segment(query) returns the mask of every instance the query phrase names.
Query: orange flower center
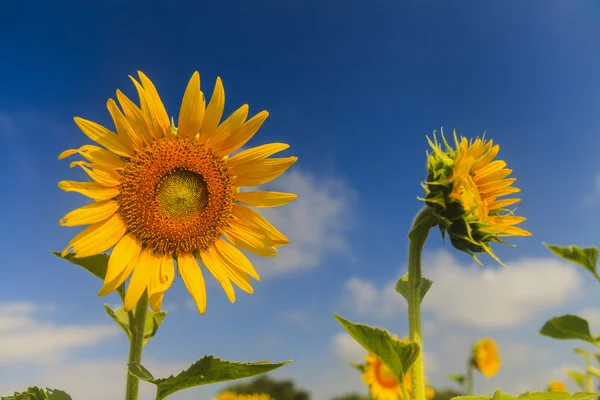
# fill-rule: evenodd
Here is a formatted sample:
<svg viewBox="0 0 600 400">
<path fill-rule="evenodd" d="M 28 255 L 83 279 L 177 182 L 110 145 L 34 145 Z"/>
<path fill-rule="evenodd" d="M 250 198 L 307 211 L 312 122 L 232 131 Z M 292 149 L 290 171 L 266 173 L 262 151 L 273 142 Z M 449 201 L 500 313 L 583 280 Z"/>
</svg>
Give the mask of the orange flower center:
<svg viewBox="0 0 600 400">
<path fill-rule="evenodd" d="M 210 149 L 194 141 L 175 138 L 163 138 L 149 146 L 126 162 L 123 172 L 118 200 L 120 205 L 119 211 L 130 232 L 149 247 L 161 252 L 169 254 L 188 253 L 198 249 L 207 249 L 221 234 L 223 229 L 227 226 L 235 200 L 236 189 L 233 178 L 221 158 Z"/>
<path fill-rule="evenodd" d="M 377 359 L 374 365 L 374 374 L 377 381 L 380 386 L 386 388 L 395 388 L 399 386 L 398 380 L 391 370 L 384 364 L 381 360 Z"/>
</svg>

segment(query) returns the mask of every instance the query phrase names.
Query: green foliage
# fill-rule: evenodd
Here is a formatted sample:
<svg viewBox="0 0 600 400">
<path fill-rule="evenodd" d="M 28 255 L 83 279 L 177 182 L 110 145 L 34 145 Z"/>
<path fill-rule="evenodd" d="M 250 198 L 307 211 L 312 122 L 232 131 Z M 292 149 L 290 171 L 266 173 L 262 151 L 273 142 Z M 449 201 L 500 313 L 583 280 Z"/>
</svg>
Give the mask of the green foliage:
<svg viewBox="0 0 600 400">
<path fill-rule="evenodd" d="M 436 389 L 434 398 L 431 400 L 449 400 L 463 395 L 462 393 L 457 391 L 453 389 L 449 389 L 439 390 Z"/>
<path fill-rule="evenodd" d="M 564 247 L 543 243 L 552 253 L 561 258 L 579 265 L 583 267 L 592 273 L 594 277 L 600 281 L 600 275 L 596 272 L 596 267 L 599 251 L 597 247 L 582 248 L 575 246 L 568 246 Z"/>
<path fill-rule="evenodd" d="M 585 378 L 586 380 L 585 374 L 580 372 L 568 369 L 566 369 L 565 372 L 580 388 L 580 389 L 584 390 L 585 386 Z"/>
<path fill-rule="evenodd" d="M 331 400 L 370 400 L 370 397 L 356 393 L 348 393 L 334 398 Z"/>
<path fill-rule="evenodd" d="M 139 364 L 133 363 L 129 363 L 129 372 L 133 375 L 144 381 L 151 383 L 157 386 L 157 391 L 156 400 L 161 400 L 174 393 L 181 390 L 192 387 L 226 381 L 245 378 L 265 373 L 273 370 L 291 362 L 273 363 L 266 361 L 251 363 L 240 363 L 221 360 L 212 356 L 205 356 L 185 370 L 177 375 L 162 379 L 156 379 L 146 368 Z"/>
<path fill-rule="evenodd" d="M 585 393 L 583 392 L 572 394 L 564 392 L 533 392 L 535 393 L 528 392 L 515 396 L 502 393 L 498 389 L 492 397 L 486 396 L 464 396 L 454 397 L 453 400 L 568 400 L 566 399 L 575 400 L 593 400 L 600 395 L 600 393 Z"/>
<path fill-rule="evenodd" d="M 403 378 L 418 355 L 420 350 L 418 344 L 414 343 L 403 343 L 398 340 L 393 339 L 387 331 L 366 325 L 353 323 L 335 314 L 335 317 L 342 326 L 356 341 L 368 351 L 378 357 L 396 376 L 399 381 L 403 383 Z"/>
<path fill-rule="evenodd" d="M 365 370 L 366 364 L 356 363 L 351 363 L 350 366 L 358 370 L 361 374 L 365 372 Z"/>
<path fill-rule="evenodd" d="M 105 254 L 100 254 L 87 257 L 79 258 L 74 257 L 72 253 L 68 253 L 63 258 L 59 252 L 51 252 L 58 257 L 68 261 L 85 269 L 101 280 L 104 280 L 107 270 L 109 256 Z M 120 285 L 116 290 L 123 301 L 125 294 L 124 285 Z"/>
<path fill-rule="evenodd" d="M 63 391 L 59 390 L 46 388 L 45 390 L 41 389 L 37 387 L 29 387 L 26 392 L 16 393 L 15 391 L 14 395 L 6 397 L 0 397 L 1 400 L 72 400 L 71 396 Z"/>
<path fill-rule="evenodd" d="M 466 379 L 464 374 L 452 373 L 446 375 L 448 379 L 449 379 L 457 383 L 461 386 L 465 384 Z"/>
<path fill-rule="evenodd" d="M 565 315 L 553 318 L 546 322 L 546 323 L 539 332 L 542 335 L 561 340 L 572 339 L 578 339 L 586 341 L 593 344 L 598 345 L 598 343 L 595 338 L 590 334 L 588 322 L 583 318 L 573 315 Z"/>
<path fill-rule="evenodd" d="M 408 282 L 408 273 L 398 280 L 396 285 L 395 290 L 399 293 L 408 301 L 408 293 L 409 289 Z M 421 276 L 420 289 L 420 301 L 422 301 L 425 295 L 430 288 L 432 286 L 433 282 L 427 278 Z"/>
<path fill-rule="evenodd" d="M 263 375 L 248 382 L 232 384 L 224 388 L 223 391 L 228 391 L 240 394 L 267 393 L 275 400 L 310 400 L 309 392 L 296 388 L 292 380 L 275 380 L 267 375 Z"/>
<path fill-rule="evenodd" d="M 151 339 L 154 337 L 160 325 L 166 316 L 166 312 L 155 313 L 153 310 L 149 309 L 146 316 L 144 334 L 144 345 Z M 109 305 L 105 303 L 104 308 L 107 313 L 125 332 L 129 339 L 131 339 L 131 332 L 129 324 L 129 317 L 127 312 L 122 308 L 113 311 Z"/>
</svg>

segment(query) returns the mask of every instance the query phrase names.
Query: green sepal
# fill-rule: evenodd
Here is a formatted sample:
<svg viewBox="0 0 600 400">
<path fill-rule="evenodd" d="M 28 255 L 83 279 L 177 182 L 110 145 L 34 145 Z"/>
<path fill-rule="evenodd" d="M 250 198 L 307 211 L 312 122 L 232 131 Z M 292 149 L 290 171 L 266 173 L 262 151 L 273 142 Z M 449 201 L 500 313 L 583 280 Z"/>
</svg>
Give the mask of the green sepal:
<svg viewBox="0 0 600 400">
<path fill-rule="evenodd" d="M 573 315 L 567 315 L 569 314 L 553 318 L 546 322 L 539 332 L 542 335 L 561 340 L 574 339 L 580 339 L 598 346 L 598 340 L 593 337 L 590 332 L 588 321 L 580 317 Z"/>
<path fill-rule="evenodd" d="M 396 285 L 395 290 L 399 293 L 408 301 L 408 293 L 409 289 L 408 282 L 408 273 L 398 280 Z M 432 286 L 433 282 L 427 278 L 421 276 L 420 289 L 420 301 L 422 301 L 425 295 L 430 288 Z"/>
<path fill-rule="evenodd" d="M 464 374 L 455 373 L 451 373 L 446 375 L 447 378 L 455 382 L 459 385 L 461 386 L 465 384 L 466 378 Z"/>
<path fill-rule="evenodd" d="M 568 369 L 566 369 L 565 372 L 583 391 L 585 388 L 585 378 L 586 380 L 585 374 L 580 372 Z"/>
<path fill-rule="evenodd" d="M 419 353 L 419 345 L 411 342 L 407 343 L 403 343 L 399 340 L 393 339 L 387 331 L 366 325 L 353 323 L 334 313 L 335 317 L 342 326 L 361 346 L 381 360 L 395 375 L 399 382 L 403 382 L 404 375 L 407 373 L 410 367 L 416 359 Z"/>
<path fill-rule="evenodd" d="M 19 393 L 15 392 L 14 395 L 6 397 L 0 397 L 0 400 L 72 400 L 71 396 L 65 392 L 60 390 L 47 388 L 44 390 L 38 387 L 29 387 L 27 391 Z"/>
<path fill-rule="evenodd" d="M 350 366 L 354 368 L 360 372 L 362 373 L 366 372 L 366 364 L 362 363 L 351 363 Z"/>
<path fill-rule="evenodd" d="M 162 379 L 156 379 L 146 368 L 139 364 L 133 363 L 128 364 L 130 373 L 142 380 L 156 385 L 157 389 L 156 400 L 161 400 L 174 393 L 181 390 L 202 385 L 234 380 L 241 379 L 269 372 L 293 361 L 293 360 L 277 363 L 272 363 L 268 361 L 263 361 L 251 363 L 240 363 L 221 360 L 212 356 L 205 356 L 185 370 L 177 375 Z"/>
<path fill-rule="evenodd" d="M 590 271 L 596 279 L 600 281 L 600 275 L 597 273 L 596 268 L 599 252 L 598 248 L 596 247 L 581 248 L 573 245 L 564 247 L 543 243 L 544 246 L 557 256 L 563 259 L 579 265 Z"/>
<path fill-rule="evenodd" d="M 74 257 L 73 253 L 67 253 L 64 257 L 58 252 L 51 252 L 58 257 L 68 261 L 85 269 L 92 274 L 103 281 L 106 275 L 108 264 L 109 256 L 105 254 L 99 254 L 87 257 L 78 258 Z M 125 292 L 124 283 L 115 290 L 124 302 Z"/>
<path fill-rule="evenodd" d="M 155 313 L 153 310 L 149 309 L 146 317 L 144 331 L 144 339 L 143 344 L 146 345 L 148 341 L 154 337 L 160 325 L 166 316 L 166 311 Z M 104 307 L 107 313 L 124 331 L 129 339 L 131 339 L 131 332 L 129 324 L 129 317 L 127 312 L 122 308 L 113 311 L 107 303 Z"/>
<path fill-rule="evenodd" d="M 460 396 L 452 398 L 452 400 L 565 400 L 569 399 L 574 400 L 593 400 L 600 395 L 600 393 L 593 393 L 581 392 L 572 394 L 564 392 L 528 392 L 515 396 L 503 393 L 497 390 L 492 397 L 488 396 Z"/>
</svg>

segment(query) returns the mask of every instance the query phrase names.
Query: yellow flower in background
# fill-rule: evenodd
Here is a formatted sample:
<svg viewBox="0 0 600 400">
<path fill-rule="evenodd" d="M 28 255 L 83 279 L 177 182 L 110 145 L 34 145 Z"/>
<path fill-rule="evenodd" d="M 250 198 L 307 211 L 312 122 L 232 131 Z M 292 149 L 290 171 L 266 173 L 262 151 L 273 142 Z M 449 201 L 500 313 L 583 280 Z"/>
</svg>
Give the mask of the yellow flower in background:
<svg viewBox="0 0 600 400">
<path fill-rule="evenodd" d="M 447 143 L 442 133 L 445 149 L 438 143 L 434 133 L 434 141 L 428 140 L 433 152 L 428 157 L 428 178 L 422 185 L 426 193 L 425 202 L 435 210 L 442 233 L 447 232 L 454 247 L 470 254 L 479 262 L 475 254 L 485 252 L 500 262 L 489 245 L 490 242 L 506 243 L 499 238 L 509 236 L 531 236 L 530 232 L 515 226 L 527 219 L 515 215 L 507 207 L 521 201 L 517 198 L 498 199 L 521 191 L 512 185 L 516 179 L 507 177 L 513 171 L 506 168 L 506 161 L 494 160 L 499 152 L 499 145 L 494 145 L 493 141 L 480 138 L 470 141 L 463 137 L 458 139 L 454 130 L 455 150 Z"/>
<path fill-rule="evenodd" d="M 557 381 L 553 380 L 552 382 L 551 380 L 548 386 L 548 391 L 559 392 L 568 392 L 565 384 L 559 381 Z"/>
<path fill-rule="evenodd" d="M 497 344 L 492 338 L 484 338 L 476 342 L 473 348 L 473 355 L 472 359 L 475 366 L 485 377 L 491 377 L 497 374 L 501 365 Z"/>
<path fill-rule="evenodd" d="M 393 372 L 376 356 L 370 354 L 365 357 L 366 363 L 363 367 L 364 371 L 361 377 L 366 386 L 368 386 L 371 398 L 379 400 L 404 400 L 401 386 Z M 409 396 L 412 395 L 411 373 L 409 371 L 404 377 L 404 384 Z M 435 391 L 427 385 L 426 390 L 426 395 L 427 399 L 432 399 L 435 395 Z M 409 338 L 404 338 L 400 340 L 406 344 Z M 397 336 L 393 335 L 394 339 L 398 340 Z"/>
<path fill-rule="evenodd" d="M 198 71 L 192 75 L 183 97 L 177 127 L 172 124 L 154 85 L 142 72 L 138 72 L 140 82 L 131 77 L 140 98 L 140 106 L 136 105 L 120 91 L 116 92 L 121 110 L 113 99 L 108 100 L 107 107 L 116 127 L 116 133 L 96 123 L 77 117 L 74 122 L 92 140 L 105 148 L 89 145 L 63 152 L 58 159 L 80 153 L 87 161 L 72 162 L 71 167 L 80 166 L 92 180 L 87 182 L 60 181 L 59 188 L 80 193 L 96 202 L 70 212 L 59 221 L 62 226 L 90 225 L 73 238 L 63 252 L 63 257 L 70 251 L 78 258 L 99 254 L 112 248 L 105 280 L 99 295 L 105 295 L 115 290 L 131 275 L 124 303 L 125 310 L 131 310 L 147 288 L 151 307 L 156 311 L 160 310 L 164 293 L 172 283 L 174 276 L 174 262 L 201 315 L 206 310 L 206 290 L 201 265 L 205 266 L 221 285 L 231 302 L 236 301 L 232 283 L 248 293 L 253 292 L 249 277 L 259 280 L 259 276 L 248 259 L 238 248 L 266 257 L 276 256 L 278 247 L 289 243 L 288 239 L 257 212 L 247 207 L 273 207 L 285 204 L 297 198 L 295 194 L 263 191 L 240 191 L 240 187 L 252 187 L 264 184 L 280 176 L 296 161 L 297 157 L 269 158 L 274 154 L 289 148 L 287 144 L 271 143 L 242 151 L 232 156 L 227 155 L 238 150 L 251 139 L 268 116 L 268 112 L 262 111 L 247 121 L 248 105 L 242 106 L 221 123 L 225 98 L 223 86 L 219 77 L 207 107 L 201 89 Z"/>
<path fill-rule="evenodd" d="M 239 394 L 232 392 L 227 391 L 222 393 L 216 397 L 211 400 L 273 400 L 269 394 Z"/>
</svg>

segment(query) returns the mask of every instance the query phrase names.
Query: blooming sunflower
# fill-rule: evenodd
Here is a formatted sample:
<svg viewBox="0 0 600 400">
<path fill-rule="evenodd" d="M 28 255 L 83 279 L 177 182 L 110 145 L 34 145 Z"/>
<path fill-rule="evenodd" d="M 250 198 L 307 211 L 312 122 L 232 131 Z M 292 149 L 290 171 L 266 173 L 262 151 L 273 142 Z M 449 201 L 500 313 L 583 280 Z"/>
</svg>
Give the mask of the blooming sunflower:
<svg viewBox="0 0 600 400">
<path fill-rule="evenodd" d="M 560 392 L 568 392 L 565 384 L 562 382 L 554 380 L 553 380 L 549 383 L 547 391 Z"/>
<path fill-rule="evenodd" d="M 497 374 L 500 368 L 501 363 L 496 342 L 490 338 L 484 338 L 477 341 L 473 347 L 472 360 L 474 366 L 486 377 L 491 377 Z"/>
<path fill-rule="evenodd" d="M 121 110 L 113 99 L 108 100 L 107 107 L 116 127 L 116 133 L 94 122 L 77 117 L 74 122 L 91 139 L 103 147 L 87 145 L 60 153 L 59 160 L 77 153 L 87 160 L 72 162 L 71 167 L 80 166 L 92 180 L 87 182 L 61 181 L 58 186 L 65 191 L 79 192 L 96 202 L 69 212 L 59 221 L 62 226 L 90 225 L 72 239 L 62 253 L 64 257 L 70 250 L 76 258 L 91 256 L 112 249 L 103 286 L 98 295 L 105 295 L 115 290 L 131 275 L 124 301 L 124 310 L 131 310 L 147 289 L 152 310 L 160 311 L 164 293 L 173 282 L 175 269 L 174 262 L 200 313 L 206 310 L 206 289 L 201 265 L 205 266 L 221 285 L 230 301 L 236 301 L 232 282 L 248 294 L 253 292 L 249 277 L 259 280 L 259 276 L 248 259 L 238 248 L 266 257 L 276 256 L 278 247 L 289 243 L 288 239 L 263 217 L 249 207 L 271 207 L 283 205 L 295 199 L 295 194 L 265 191 L 240 191 L 240 187 L 252 187 L 264 184 L 280 176 L 296 161 L 297 157 L 269 158 L 274 154 L 288 148 L 288 144 L 272 143 L 244 150 L 228 157 L 251 139 L 268 116 L 268 111 L 263 111 L 246 121 L 249 105 L 243 105 L 221 123 L 225 97 L 222 83 L 219 77 L 207 107 L 201 89 L 198 71 L 192 75 L 184 94 L 176 127 L 170 120 L 154 85 L 143 72 L 138 72 L 139 82 L 130 76 L 139 94 L 140 106 L 136 105 L 118 89 L 116 94 Z"/>
<path fill-rule="evenodd" d="M 368 354 L 365 358 L 366 364 L 362 366 L 364 372 L 361 376 L 365 385 L 370 387 L 369 388 L 371 398 L 379 400 L 404 400 L 401 386 L 398 380 L 394 374 L 379 358 L 372 354 Z M 409 370 L 404 377 L 404 385 L 410 397 L 412 394 L 411 374 Z M 426 386 L 426 398 L 431 399 L 436 395 L 432 387 Z M 404 338 L 400 340 L 406 344 L 409 338 Z M 393 339 L 399 340 L 394 334 Z"/>
<path fill-rule="evenodd" d="M 479 262 L 475 254 L 485 252 L 500 262 L 490 247 L 489 242 L 506 243 L 499 238 L 509 236 L 531 236 L 530 232 L 515 226 L 527 219 L 523 217 L 515 216 L 513 211 L 505 208 L 520 201 L 518 198 L 498 198 L 520 192 L 518 188 L 511 186 L 517 179 L 508 177 L 512 171 L 506 168 L 506 161 L 494 160 L 499 151 L 499 145 L 485 139 L 485 137 L 470 141 L 463 137 L 459 140 L 454 130 L 455 150 L 446 141 L 442 132 L 442 138 L 445 145 L 445 151 L 435 137 L 435 131 L 433 143 L 428 137 L 429 143 L 433 150 L 432 154 L 428 156 L 428 178 L 422 185 L 426 192 L 425 201 L 427 205 L 433 208 L 443 235 L 447 232 L 454 247 L 471 255 Z"/>
<path fill-rule="evenodd" d="M 217 396 L 212 400 L 273 400 L 269 394 L 259 393 L 261 394 L 238 394 L 234 392 L 226 391 Z"/>
</svg>

